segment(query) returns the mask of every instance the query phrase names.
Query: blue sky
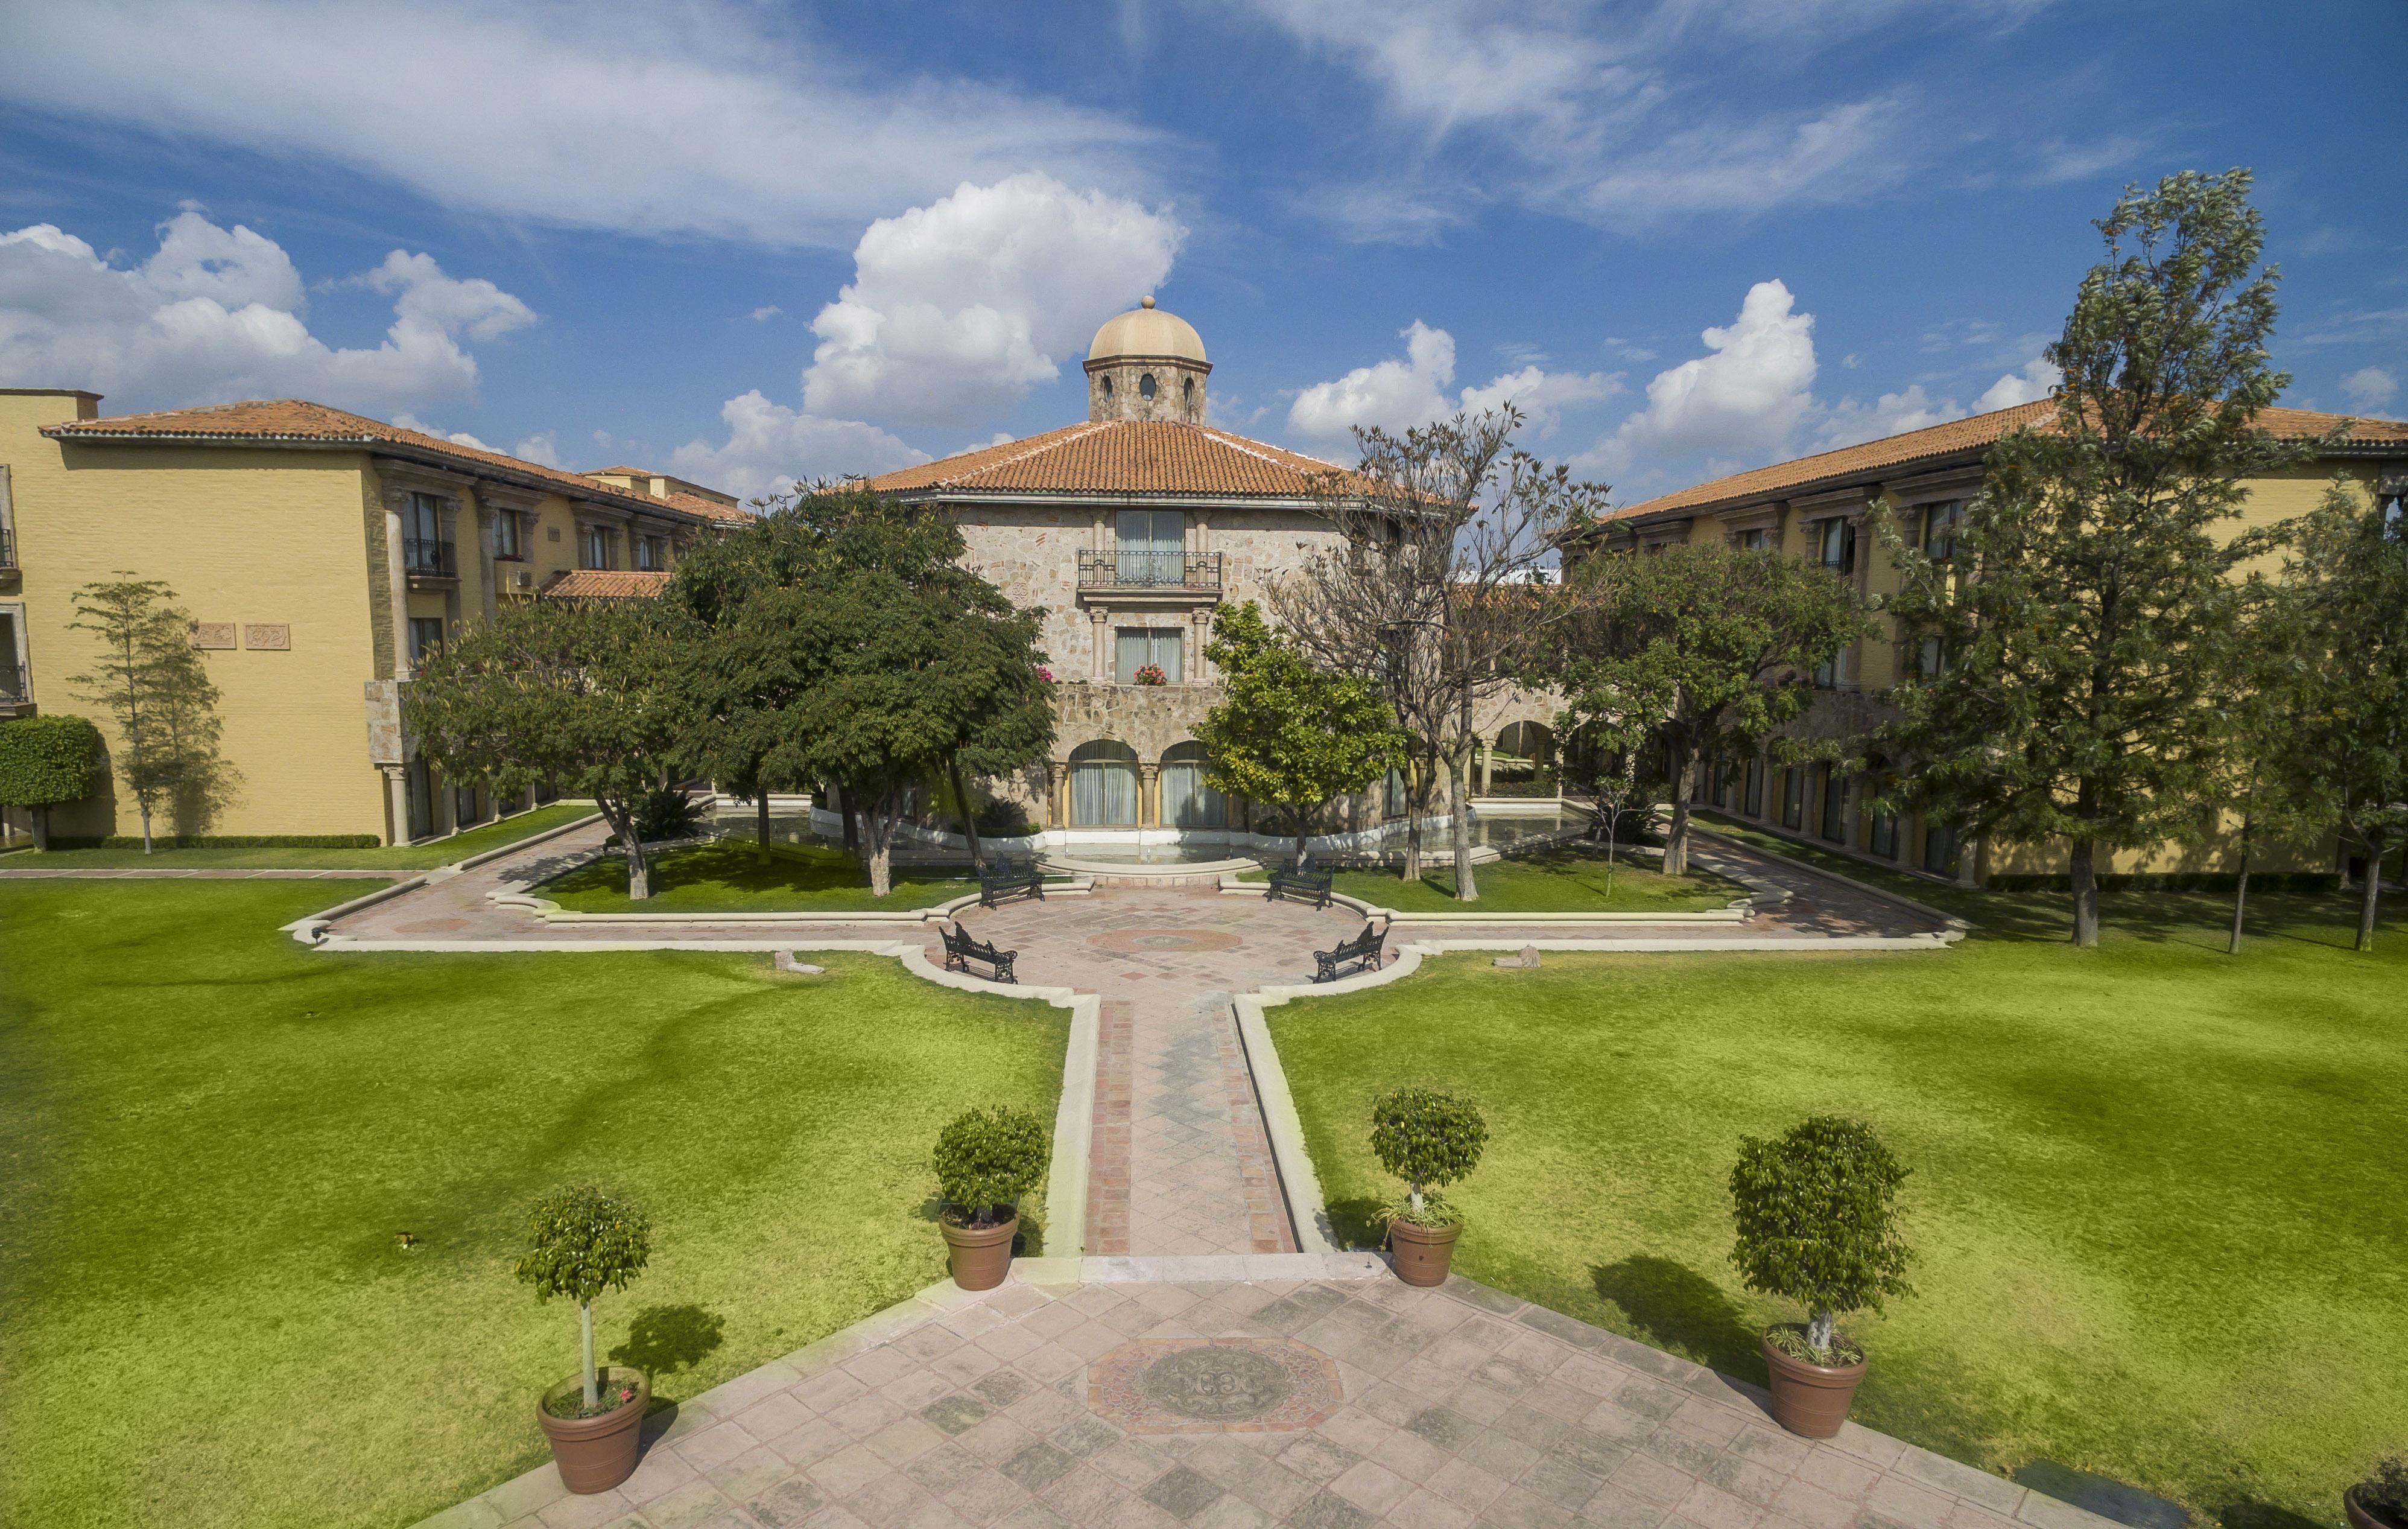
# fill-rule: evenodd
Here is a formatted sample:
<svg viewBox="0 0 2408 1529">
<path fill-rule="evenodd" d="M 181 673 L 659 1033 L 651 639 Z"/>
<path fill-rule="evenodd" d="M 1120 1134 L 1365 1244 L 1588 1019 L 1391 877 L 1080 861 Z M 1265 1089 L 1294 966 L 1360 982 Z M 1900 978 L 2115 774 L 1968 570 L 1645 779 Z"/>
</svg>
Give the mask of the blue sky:
<svg viewBox="0 0 2408 1529">
<path fill-rule="evenodd" d="M 2276 355 L 2297 376 L 2288 403 L 2396 417 L 2408 408 L 2408 8 L 2398 2 L 2050 4 L 2050 0 L 1670 0 L 1627 5 L 1171 4 L 799 7 L 720 4 L 84 4 L 0 13 L 0 385 L 97 387 L 114 412 L 263 396 L 302 396 L 583 469 L 631 460 L 755 494 L 792 477 L 882 469 L 1083 418 L 1083 348 L 1096 325 L 1148 291 L 1198 326 L 1213 357 L 1213 419 L 1245 434 L 1344 458 L 1348 430 L 1511 398 L 1531 414 L 1526 443 L 1638 498 L 1712 474 L 2037 396 L 2049 381 L 2038 357 L 2098 246 L 2089 225 L 2125 184 L 2186 167 L 2253 166 L 2285 296 Z"/>
</svg>

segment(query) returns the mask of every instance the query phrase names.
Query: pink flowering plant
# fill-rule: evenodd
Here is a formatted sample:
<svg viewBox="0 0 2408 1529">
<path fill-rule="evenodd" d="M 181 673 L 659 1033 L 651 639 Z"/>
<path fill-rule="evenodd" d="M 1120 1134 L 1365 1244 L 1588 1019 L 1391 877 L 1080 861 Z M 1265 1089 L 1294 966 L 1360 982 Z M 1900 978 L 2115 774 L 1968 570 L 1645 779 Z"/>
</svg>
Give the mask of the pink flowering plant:
<svg viewBox="0 0 2408 1529">
<path fill-rule="evenodd" d="M 1134 682 L 1142 685 L 1163 685 L 1167 684 L 1167 674 L 1159 664 L 1149 663 L 1135 671 Z"/>
</svg>

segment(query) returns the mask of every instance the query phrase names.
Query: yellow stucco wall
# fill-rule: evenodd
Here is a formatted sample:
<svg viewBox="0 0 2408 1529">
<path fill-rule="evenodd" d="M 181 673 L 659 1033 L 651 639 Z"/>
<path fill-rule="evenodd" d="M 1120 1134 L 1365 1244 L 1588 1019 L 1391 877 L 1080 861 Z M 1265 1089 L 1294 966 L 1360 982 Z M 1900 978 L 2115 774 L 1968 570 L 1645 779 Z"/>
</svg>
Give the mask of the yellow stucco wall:
<svg viewBox="0 0 2408 1529">
<path fill-rule="evenodd" d="M 76 588 L 124 573 L 168 582 L 195 620 L 237 623 L 237 647 L 203 654 L 209 674 L 222 692 L 222 751 L 243 776 L 232 803 L 208 831 L 224 834 L 384 834 L 386 823 L 382 777 L 368 762 L 362 683 L 374 677 L 368 570 L 363 545 L 363 457 L 354 454 L 59 443 L 38 435 L 40 426 L 78 417 L 74 397 L 0 395 L 0 461 L 10 467 L 22 593 L 0 592 L 0 601 L 23 600 L 34 702 L 44 712 L 89 715 L 109 732 L 103 709 L 79 698 L 70 677 L 91 669 L 99 653 L 93 637 L 73 628 Z M 76 836 L 140 831 L 134 803 L 112 793 L 52 814 L 54 831 Z M 290 651 L 262 651 L 240 646 L 240 625 L 288 625 Z"/>
</svg>

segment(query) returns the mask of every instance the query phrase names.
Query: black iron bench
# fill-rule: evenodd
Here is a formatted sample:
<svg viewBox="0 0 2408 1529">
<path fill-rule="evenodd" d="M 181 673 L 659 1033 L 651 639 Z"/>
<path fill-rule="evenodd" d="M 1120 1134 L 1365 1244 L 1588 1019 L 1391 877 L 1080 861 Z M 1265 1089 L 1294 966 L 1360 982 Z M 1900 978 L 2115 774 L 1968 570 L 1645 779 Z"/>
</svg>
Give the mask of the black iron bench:
<svg viewBox="0 0 2408 1529">
<path fill-rule="evenodd" d="M 1315 952 L 1317 967 L 1314 982 L 1332 980 L 1337 976 L 1339 966 L 1357 962 L 1365 970 L 1380 970 L 1383 957 L 1384 931 L 1376 930 L 1368 922 L 1359 933 L 1338 945 L 1334 950 Z"/>
<path fill-rule="evenodd" d="M 1296 861 L 1290 858 L 1269 873 L 1266 901 L 1288 898 L 1310 902 L 1317 909 L 1328 907 L 1332 900 L 1333 873 L 1300 869 Z"/>
<path fill-rule="evenodd" d="M 1036 859 L 1020 862 L 999 858 L 983 863 L 980 868 L 981 906 L 994 908 L 1000 898 L 1026 896 L 1043 900 L 1043 874 Z"/>
<path fill-rule="evenodd" d="M 991 967 L 994 981 L 1017 985 L 1013 966 L 1017 950 L 999 950 L 992 944 L 976 941 L 958 921 L 950 930 L 939 928 L 945 949 L 945 970 L 968 973 L 968 963 L 975 959 Z"/>
</svg>

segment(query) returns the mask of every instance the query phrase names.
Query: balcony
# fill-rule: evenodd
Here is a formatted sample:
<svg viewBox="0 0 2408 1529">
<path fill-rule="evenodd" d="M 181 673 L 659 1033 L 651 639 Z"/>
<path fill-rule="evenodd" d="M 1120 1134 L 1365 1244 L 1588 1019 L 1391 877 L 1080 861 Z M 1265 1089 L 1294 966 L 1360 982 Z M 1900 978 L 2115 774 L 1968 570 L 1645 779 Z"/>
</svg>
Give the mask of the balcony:
<svg viewBox="0 0 2408 1529">
<path fill-rule="evenodd" d="M 32 709 L 25 670 L 18 661 L 11 657 L 0 660 L 0 716 L 13 716 Z"/>
<path fill-rule="evenodd" d="M 444 581 L 456 582 L 458 576 L 455 545 L 452 541 L 413 538 L 404 538 L 404 569 L 413 584 Z"/>
<path fill-rule="evenodd" d="M 0 525 L 0 571 L 14 571 L 19 569 L 12 527 Z"/>
<path fill-rule="evenodd" d="M 1132 551 L 1111 552 L 1080 551 L 1077 555 L 1078 588 L 1082 593 L 1107 593 L 1119 597 L 1156 597 L 1170 600 L 1218 599 L 1222 589 L 1222 554 L 1214 553 Z"/>
</svg>

